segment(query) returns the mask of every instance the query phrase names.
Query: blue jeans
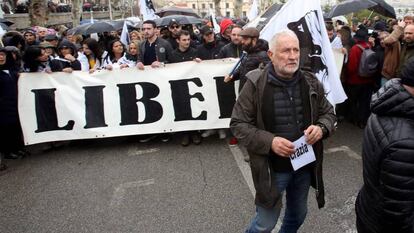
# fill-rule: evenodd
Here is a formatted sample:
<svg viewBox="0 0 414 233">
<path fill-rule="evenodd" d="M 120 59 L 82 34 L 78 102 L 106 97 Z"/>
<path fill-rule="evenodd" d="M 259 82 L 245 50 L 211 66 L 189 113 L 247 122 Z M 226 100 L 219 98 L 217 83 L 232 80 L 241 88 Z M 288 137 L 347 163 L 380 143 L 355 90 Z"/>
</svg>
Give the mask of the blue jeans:
<svg viewBox="0 0 414 233">
<path fill-rule="evenodd" d="M 275 173 L 276 178 L 275 180 L 278 191 L 282 193 L 286 190 L 286 208 L 282 226 L 279 233 L 295 233 L 304 222 L 307 212 L 307 201 L 311 178 L 311 171 L 308 167 L 294 172 Z M 281 210 L 280 208 L 276 207 L 272 209 L 266 209 L 256 205 L 256 215 L 255 217 L 246 231 L 246 233 L 262 233 L 271 232 L 275 226 L 279 217 Z"/>
</svg>

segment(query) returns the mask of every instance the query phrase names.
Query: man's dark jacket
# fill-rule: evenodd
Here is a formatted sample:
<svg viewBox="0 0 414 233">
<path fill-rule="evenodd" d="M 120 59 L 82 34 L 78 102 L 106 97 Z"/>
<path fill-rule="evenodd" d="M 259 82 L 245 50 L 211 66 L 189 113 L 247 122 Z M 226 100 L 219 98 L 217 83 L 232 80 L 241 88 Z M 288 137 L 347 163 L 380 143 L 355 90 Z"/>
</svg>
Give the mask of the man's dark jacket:
<svg viewBox="0 0 414 233">
<path fill-rule="evenodd" d="M 242 52 L 242 50 L 241 45 L 235 45 L 234 43 L 230 43 L 221 48 L 219 55 L 220 58 L 238 58 L 241 56 Z"/>
<path fill-rule="evenodd" d="M 197 52 L 194 48 L 190 47 L 185 51 L 182 51 L 178 48 L 174 50 L 173 50 L 170 61 L 168 62 L 172 63 L 176 63 L 180 62 L 191 61 L 195 59 L 197 54 Z"/>
<path fill-rule="evenodd" d="M 268 69 L 271 63 L 268 66 L 259 68 L 248 73 L 246 83 L 234 107 L 230 124 L 232 132 L 246 148 L 249 154 L 253 180 L 256 191 L 255 203 L 265 208 L 272 208 L 277 205 L 281 205 L 281 194 L 275 185 L 272 169 L 269 156 L 276 156 L 271 154 L 271 146 L 275 134 L 265 130 L 263 111 L 263 100 L 264 91 L 267 84 Z M 307 71 L 299 70 L 301 78 L 305 80 L 309 96 L 310 113 L 303 114 L 311 116 L 310 124 L 324 126 L 327 132 L 325 136 L 329 135 L 333 132 L 336 119 L 332 105 L 328 101 L 325 97 L 324 89 L 322 85 L 313 74 Z M 319 208 L 323 207 L 325 203 L 324 198 L 324 189 L 322 175 L 323 145 L 322 139 L 313 145 L 317 162 L 312 167 L 312 185 L 316 190 L 316 196 Z"/>
<path fill-rule="evenodd" d="M 356 203 L 356 210 L 359 228 L 359 233 L 414 233 L 414 97 L 409 93 L 405 89 L 401 84 L 399 79 L 393 79 L 387 82 L 383 88 L 373 95 L 371 105 L 372 114 L 369 119 L 365 130 L 362 155 L 363 159 L 363 172 L 364 184 L 359 193 Z"/>
<path fill-rule="evenodd" d="M 247 56 L 242 60 L 241 64 L 238 69 L 237 69 L 233 75 L 233 80 L 240 80 L 239 88 L 239 92 L 241 90 L 244 85 L 246 81 L 246 74 L 251 71 L 258 68 L 260 64 L 266 64 L 270 62 L 270 60 L 267 54 L 267 52 L 269 48 L 267 41 L 260 39 L 259 39 L 256 44 L 254 48 L 250 49 L 250 51 L 245 51 L 247 52 Z"/>
<path fill-rule="evenodd" d="M 155 49 L 156 53 L 157 61 L 165 63 L 168 63 L 169 61 L 169 57 L 170 57 L 173 50 L 169 42 L 163 39 L 158 37 L 154 43 L 155 43 Z M 139 48 L 140 54 L 137 62 L 141 62 L 144 63 L 145 45 L 145 44 L 147 41 L 148 40 L 144 40 L 140 45 L 140 50 Z"/>
<path fill-rule="evenodd" d="M 220 58 L 219 55 L 221 49 L 224 45 L 221 41 L 215 40 L 214 42 L 208 43 L 204 43 L 202 44 L 197 47 L 197 57 L 203 60 L 209 60 L 218 59 Z"/>
</svg>

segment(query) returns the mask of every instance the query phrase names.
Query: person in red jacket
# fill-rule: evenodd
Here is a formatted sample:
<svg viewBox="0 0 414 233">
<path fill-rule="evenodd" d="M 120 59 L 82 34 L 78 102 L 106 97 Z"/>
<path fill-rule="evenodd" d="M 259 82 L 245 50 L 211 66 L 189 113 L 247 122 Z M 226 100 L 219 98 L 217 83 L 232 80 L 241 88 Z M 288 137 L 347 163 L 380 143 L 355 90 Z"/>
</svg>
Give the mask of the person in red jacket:
<svg viewBox="0 0 414 233">
<path fill-rule="evenodd" d="M 347 76 L 345 81 L 348 87 L 348 93 L 350 108 L 350 118 L 352 122 L 360 128 L 364 128 L 366 124 L 368 118 L 370 114 L 369 108 L 370 100 L 373 90 L 375 82 L 375 79 L 371 77 L 371 78 L 362 77 L 358 74 L 358 70 L 363 50 L 359 46 L 360 44 L 363 48 L 367 48 L 371 46 L 368 42 L 368 31 L 365 27 L 361 26 L 356 32 L 354 36 L 355 44 L 351 49 L 349 54 L 349 58 L 347 66 Z"/>
</svg>

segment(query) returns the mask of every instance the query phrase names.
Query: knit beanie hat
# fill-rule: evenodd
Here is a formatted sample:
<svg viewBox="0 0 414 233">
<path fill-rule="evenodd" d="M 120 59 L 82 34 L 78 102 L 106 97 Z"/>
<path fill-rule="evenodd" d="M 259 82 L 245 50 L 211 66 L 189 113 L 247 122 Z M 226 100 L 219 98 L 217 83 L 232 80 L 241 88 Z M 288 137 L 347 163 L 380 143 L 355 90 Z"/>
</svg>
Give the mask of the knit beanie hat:
<svg viewBox="0 0 414 233">
<path fill-rule="evenodd" d="M 401 83 L 406 85 L 409 86 L 414 87 L 414 58 L 412 58 L 408 60 L 403 67 L 400 74 L 401 82 Z"/>
<path fill-rule="evenodd" d="M 230 19 L 223 19 L 220 24 L 220 34 L 223 34 L 225 32 L 227 28 L 233 24 L 233 21 Z"/>
</svg>

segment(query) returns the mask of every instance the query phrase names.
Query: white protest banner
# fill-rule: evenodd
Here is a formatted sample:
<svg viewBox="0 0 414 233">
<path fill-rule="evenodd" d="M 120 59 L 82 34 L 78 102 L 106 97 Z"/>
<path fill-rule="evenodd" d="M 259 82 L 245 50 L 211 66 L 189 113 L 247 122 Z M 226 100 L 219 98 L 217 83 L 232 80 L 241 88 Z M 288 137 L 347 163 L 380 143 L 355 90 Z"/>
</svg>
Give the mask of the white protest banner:
<svg viewBox="0 0 414 233">
<path fill-rule="evenodd" d="M 293 143 L 295 147 L 295 153 L 290 156 L 292 166 L 295 171 L 308 164 L 316 160 L 316 158 L 312 146 L 306 143 L 305 136 L 303 136 L 297 140 Z"/>
<path fill-rule="evenodd" d="M 309 0 L 305 1 L 299 0 L 290 0 L 283 6 L 262 30 L 260 38 L 270 41 L 276 33 L 286 29 L 292 30 L 299 37 L 301 57 L 300 59 L 301 67 L 311 68 L 323 85 L 329 101 L 332 105 L 345 101 L 347 97 L 344 91 L 340 81 L 330 43 L 326 30 L 323 16 L 319 0 Z"/>
<path fill-rule="evenodd" d="M 200 63 L 190 62 L 171 64 L 155 69 L 148 67 L 143 71 L 136 68 L 108 71 L 104 70 L 91 74 L 79 71 L 71 73 L 23 73 L 19 79 L 19 112 L 25 143 L 30 144 L 52 141 L 107 137 L 168 132 L 222 128 L 228 128 L 232 109 L 235 102 L 238 88 L 236 83 L 224 83 L 224 75 L 228 74 L 238 59 L 226 59 L 222 60 L 204 61 Z"/>
</svg>

